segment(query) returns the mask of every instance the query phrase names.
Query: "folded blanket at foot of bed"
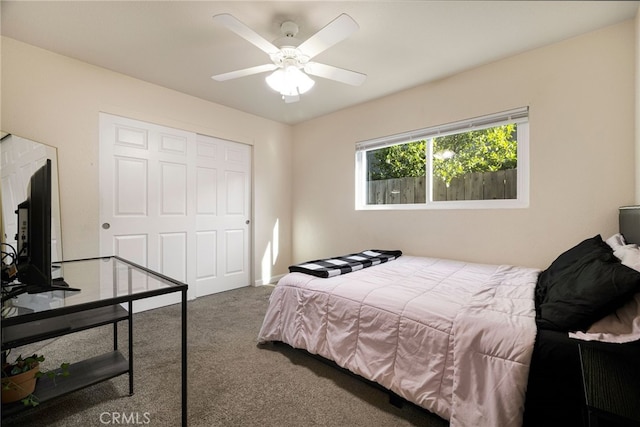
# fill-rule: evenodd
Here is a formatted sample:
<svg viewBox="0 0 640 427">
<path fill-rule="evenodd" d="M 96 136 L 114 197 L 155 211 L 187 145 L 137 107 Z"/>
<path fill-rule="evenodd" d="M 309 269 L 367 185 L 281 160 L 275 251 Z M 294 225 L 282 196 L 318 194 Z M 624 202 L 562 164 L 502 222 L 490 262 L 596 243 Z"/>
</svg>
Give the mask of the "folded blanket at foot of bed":
<svg viewBox="0 0 640 427">
<path fill-rule="evenodd" d="M 299 272 L 323 278 L 332 277 L 363 269 L 364 268 L 384 263 L 395 259 L 402 255 L 401 250 L 381 250 L 373 249 L 347 255 L 331 258 L 310 261 L 300 264 L 289 266 L 289 272 Z"/>
</svg>

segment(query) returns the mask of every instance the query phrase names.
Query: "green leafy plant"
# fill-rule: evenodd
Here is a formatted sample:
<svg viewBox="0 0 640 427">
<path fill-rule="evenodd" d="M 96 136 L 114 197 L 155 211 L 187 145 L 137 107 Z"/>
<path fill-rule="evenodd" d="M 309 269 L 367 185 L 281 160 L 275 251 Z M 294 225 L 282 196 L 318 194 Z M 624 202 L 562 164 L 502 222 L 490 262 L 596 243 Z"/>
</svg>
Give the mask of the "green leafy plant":
<svg viewBox="0 0 640 427">
<path fill-rule="evenodd" d="M 433 143 L 434 158 L 433 163 L 433 174 L 448 184 L 451 180 L 473 172 L 492 172 L 500 170 L 512 169 L 517 167 L 517 146 L 516 131 L 517 127 L 514 123 L 476 131 L 473 131 L 434 138 Z"/>
<path fill-rule="evenodd" d="M 2 369 L 2 390 L 8 390 L 15 389 L 21 386 L 13 382 L 10 378 L 38 367 L 46 358 L 42 355 L 34 354 L 24 358 L 20 355 L 12 362 L 3 364 Z M 39 378 L 43 376 L 47 376 L 55 383 L 56 377 L 61 376 L 69 376 L 69 363 L 64 363 L 60 364 L 60 369 L 43 371 L 40 370 L 34 374 L 34 378 Z M 20 401 L 26 406 L 37 406 L 39 401 L 36 395 L 32 393 Z M 6 360 L 6 353 L 3 358 Z"/>
<path fill-rule="evenodd" d="M 453 179 L 475 172 L 487 172 L 517 168 L 517 124 L 508 124 L 480 130 L 465 132 L 433 138 L 433 176 L 448 184 Z M 382 148 L 371 152 L 368 158 L 369 166 L 369 180 L 383 180 L 408 177 L 420 177 L 426 175 L 426 163 L 427 143 L 426 139 Z"/>
<path fill-rule="evenodd" d="M 371 160 L 369 171 L 370 175 L 369 180 L 383 180 L 397 178 L 425 176 L 426 170 L 426 140 L 422 140 L 414 142 L 386 147 L 375 151 Z"/>
</svg>

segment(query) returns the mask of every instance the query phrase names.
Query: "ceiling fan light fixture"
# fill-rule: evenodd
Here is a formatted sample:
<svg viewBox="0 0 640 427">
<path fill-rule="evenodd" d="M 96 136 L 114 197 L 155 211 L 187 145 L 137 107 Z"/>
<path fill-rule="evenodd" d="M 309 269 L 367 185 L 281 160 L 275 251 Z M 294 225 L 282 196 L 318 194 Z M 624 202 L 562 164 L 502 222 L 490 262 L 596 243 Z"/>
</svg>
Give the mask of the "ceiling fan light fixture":
<svg viewBox="0 0 640 427">
<path fill-rule="evenodd" d="M 274 90 L 285 96 L 295 96 L 306 93 L 314 86 L 315 81 L 313 80 L 296 66 L 286 66 L 275 71 L 265 79 L 268 85 Z"/>
<path fill-rule="evenodd" d="M 361 85 L 366 78 L 365 74 L 316 62 L 310 62 L 315 56 L 345 39 L 359 29 L 358 25 L 348 14 L 342 14 L 303 42 L 297 39 L 298 27 L 294 22 L 288 21 L 281 24 L 282 37 L 271 43 L 232 15 L 225 13 L 213 16 L 216 22 L 226 27 L 258 48 L 268 55 L 271 60 L 271 64 L 265 64 L 215 75 L 211 77 L 219 82 L 266 72 L 275 71 L 265 79 L 271 88 L 281 94 L 283 100 L 287 103 L 298 102 L 300 95 L 310 90 L 315 83 L 311 76 L 327 79 L 355 86 Z"/>
</svg>

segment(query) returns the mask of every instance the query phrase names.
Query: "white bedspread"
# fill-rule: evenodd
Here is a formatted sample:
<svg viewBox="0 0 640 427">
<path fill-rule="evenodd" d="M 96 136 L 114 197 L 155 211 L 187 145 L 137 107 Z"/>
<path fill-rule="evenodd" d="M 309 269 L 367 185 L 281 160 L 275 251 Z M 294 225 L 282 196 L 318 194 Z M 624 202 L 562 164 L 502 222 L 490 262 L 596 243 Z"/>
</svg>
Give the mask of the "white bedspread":
<svg viewBox="0 0 640 427">
<path fill-rule="evenodd" d="M 259 342 L 280 341 L 322 356 L 363 377 L 376 382 L 399 395 L 450 421 L 451 426 L 521 426 L 528 373 L 536 333 L 534 299 L 534 289 L 539 270 L 521 267 L 474 264 L 439 259 L 402 256 L 395 261 L 333 278 L 323 279 L 299 273 L 288 274 L 276 285 L 258 338 Z"/>
</svg>

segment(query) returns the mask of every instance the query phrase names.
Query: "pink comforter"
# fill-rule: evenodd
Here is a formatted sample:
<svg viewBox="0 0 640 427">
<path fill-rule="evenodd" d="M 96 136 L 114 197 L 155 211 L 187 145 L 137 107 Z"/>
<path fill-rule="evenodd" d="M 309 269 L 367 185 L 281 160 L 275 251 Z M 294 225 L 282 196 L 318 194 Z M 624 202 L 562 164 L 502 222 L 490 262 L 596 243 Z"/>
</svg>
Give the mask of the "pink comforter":
<svg viewBox="0 0 640 427">
<path fill-rule="evenodd" d="M 521 426 L 529 365 L 536 333 L 533 294 L 539 270 L 521 267 L 475 264 L 448 260 L 403 256 L 395 261 L 333 278 L 323 279 L 299 273 L 291 273 L 282 278 L 272 293 L 269 306 L 258 338 L 259 342 L 280 341 L 322 356 L 363 377 L 376 382 L 399 395 L 450 421 L 451 426 Z"/>
</svg>

